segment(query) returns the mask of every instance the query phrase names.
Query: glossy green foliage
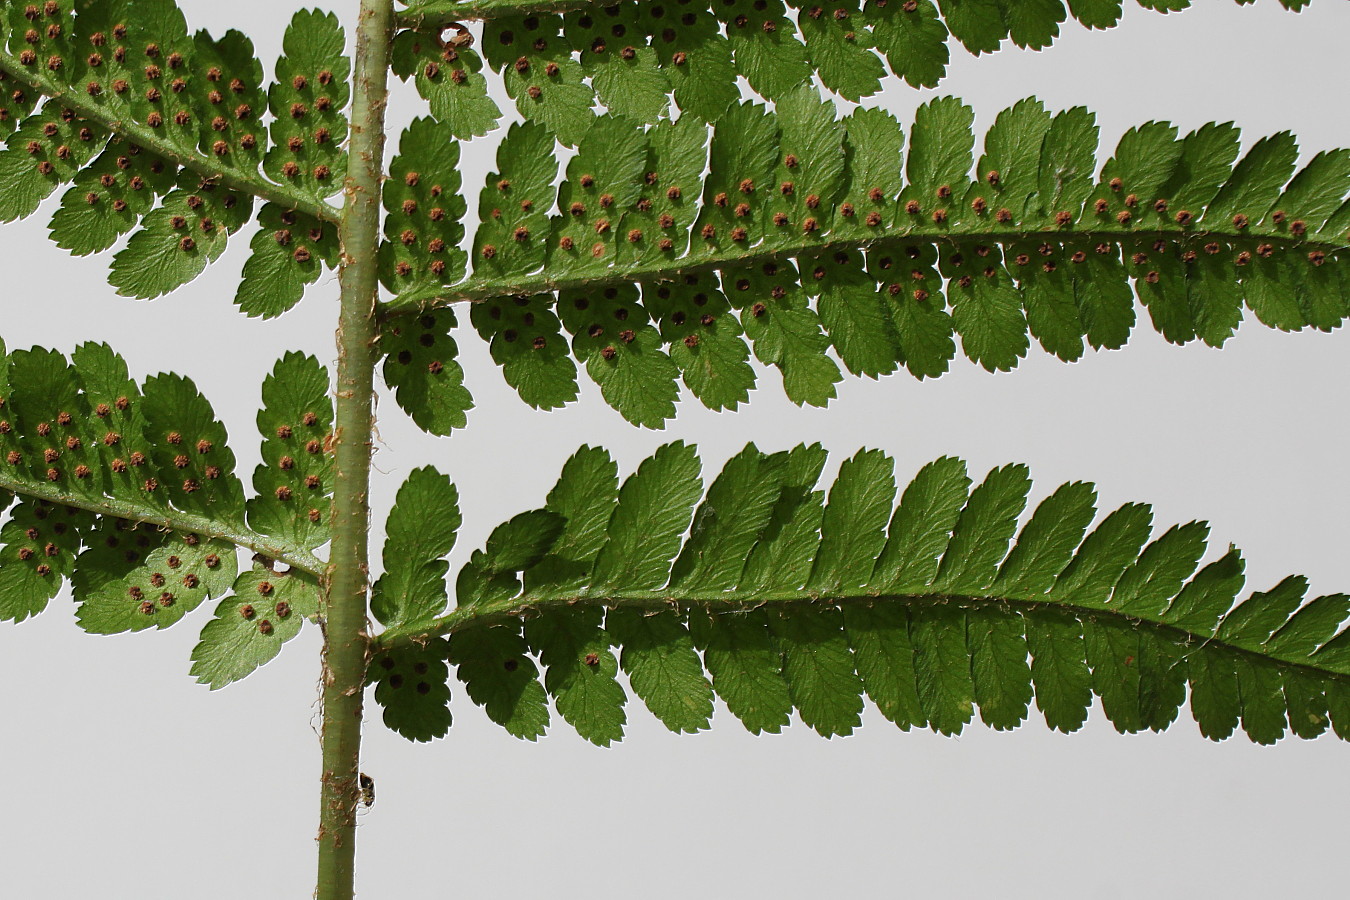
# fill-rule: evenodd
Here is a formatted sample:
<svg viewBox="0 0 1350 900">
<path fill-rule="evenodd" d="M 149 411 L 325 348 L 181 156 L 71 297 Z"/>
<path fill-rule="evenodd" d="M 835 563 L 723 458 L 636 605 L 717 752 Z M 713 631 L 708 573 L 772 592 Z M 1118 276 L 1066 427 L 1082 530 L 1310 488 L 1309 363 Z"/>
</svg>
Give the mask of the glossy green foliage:
<svg viewBox="0 0 1350 900">
<path fill-rule="evenodd" d="M 0 487 L 8 513 L 0 534 L 0 619 L 21 620 L 43 611 L 66 579 L 72 584 L 79 626 L 94 634 L 167 628 L 212 599 L 234 610 L 246 601 L 268 610 L 268 628 L 245 628 L 218 610 L 219 623 L 207 627 L 196 655 L 200 677 L 216 686 L 242 676 L 274 655 L 280 643 L 318 610 L 314 576 L 322 565 L 308 552 L 326 542 L 331 489 L 331 434 L 333 415 L 328 374 L 314 359 L 293 353 L 281 360 L 262 388 L 267 406 L 259 415 L 264 460 L 253 477 L 256 495 L 246 500 L 224 427 L 190 380 L 176 375 L 152 376 L 140 384 L 129 375 L 126 363 L 105 344 L 84 344 L 68 358 L 46 349 L 21 350 L 0 356 Z M 252 574 L 239 575 L 239 549 L 253 554 L 257 570 L 273 573 L 283 589 L 273 598 Z M 244 585 L 264 599 L 235 602 Z"/>
<path fill-rule="evenodd" d="M 847 735 L 860 725 L 865 698 L 895 724 L 957 734 L 976 716 L 996 730 L 1017 727 L 1034 703 L 1049 727 L 1069 733 L 1081 727 L 1096 696 L 1109 720 L 1123 733 L 1167 728 L 1186 701 L 1204 736 L 1221 740 L 1241 729 L 1255 742 L 1270 743 L 1285 735 L 1350 734 L 1350 600 L 1339 594 L 1305 601 L 1306 581 L 1295 576 L 1237 603 L 1244 586 L 1242 555 L 1233 548 L 1206 562 L 1207 524 L 1196 522 L 1155 533 L 1149 506 L 1131 503 L 1099 519 L 1093 485 L 1074 481 L 1031 504 L 1031 482 L 1024 466 L 996 467 L 976 485 L 959 459 L 944 457 L 923 468 L 898 497 L 891 459 L 868 450 L 843 463 L 831 485 L 817 486 L 826 456 L 818 445 L 769 454 L 748 445 L 704 490 L 695 449 L 679 442 L 664 446 L 621 483 L 609 454 L 588 446 L 570 459 L 544 507 L 501 526 L 457 578 L 457 608 L 436 620 L 394 626 L 393 654 L 449 634 L 448 657 L 473 700 L 513 733 L 532 740 L 544 731 L 551 706 L 585 738 L 603 746 L 621 738 L 628 713 L 619 671 L 650 711 L 675 732 L 708 728 L 715 695 L 753 732 L 777 732 L 795 717 L 824 736 Z M 395 514 L 430 518 L 431 510 L 401 494 Z M 448 691 L 429 680 L 426 692 L 448 699 Z"/>
<path fill-rule="evenodd" d="M 237 300 L 249 315 L 274 316 L 290 308 L 325 265 L 336 265 L 336 213 L 324 199 L 339 189 L 344 171 L 350 65 L 343 55 L 344 37 L 334 16 L 302 11 L 290 22 L 275 82 L 268 85 L 250 40 L 234 30 L 216 39 L 204 31 L 191 33 L 180 9 L 170 0 L 101 0 L 85 3 L 7 4 L 0 25 L 0 66 L 10 103 L 0 111 L 0 222 L 28 216 L 52 193 L 68 185 L 50 222 L 53 241 L 78 256 L 105 251 L 130 236 L 114 258 L 109 280 L 122 295 L 155 298 L 191 281 L 224 252 L 228 238 L 258 216 L 260 224 Z"/>
<path fill-rule="evenodd" d="M 483 53 L 502 77 L 522 116 L 548 126 L 570 147 L 580 139 L 590 107 L 597 103 L 611 113 L 651 124 L 672 113 L 671 107 L 709 121 L 718 120 L 739 98 L 738 75 L 765 100 L 777 101 L 814 76 L 830 91 L 852 102 L 878 93 L 887 74 L 894 74 L 915 87 L 933 87 L 946 75 L 951 37 L 976 56 L 1009 44 L 1037 50 L 1050 46 L 1071 19 L 1088 28 L 1113 28 L 1123 15 L 1123 0 L 853 0 L 625 0 L 621 2 L 529 0 L 432 0 L 410 4 L 403 21 L 421 29 L 403 37 L 402 74 L 447 60 L 466 74 L 447 84 L 438 75 L 419 78 L 419 90 L 439 109 L 435 115 L 475 135 L 488 123 L 488 109 L 476 53 L 468 47 L 462 24 L 451 42 L 436 28 L 484 17 Z M 1166 13 L 1189 6 L 1191 0 L 1138 0 L 1140 6 Z M 1286 9 L 1300 10 L 1309 0 L 1279 0 Z"/>
<path fill-rule="evenodd" d="M 440 302 L 473 299 L 471 318 L 513 387 L 533 406 L 552 409 L 578 397 L 576 361 L 629 422 L 657 428 L 673 414 L 679 380 L 709 409 L 735 409 L 756 385 L 749 355 L 777 368 L 792 402 L 820 406 L 832 399 L 842 370 L 873 379 L 904 368 L 919 379 L 943 375 L 958 352 L 992 372 L 1015 368 L 1034 343 L 1066 362 L 1126 343 L 1135 324 L 1137 298 L 1166 340 L 1221 346 L 1235 331 L 1246 307 L 1271 328 L 1331 330 L 1345 318 L 1350 224 L 1350 151 L 1323 151 L 1297 172 L 1295 140 L 1286 133 L 1258 141 L 1239 159 L 1239 132 L 1231 125 L 1207 125 L 1183 137 L 1168 123 L 1152 122 L 1126 132 L 1104 163 L 1099 161 L 1096 119 L 1082 107 L 1054 114 L 1031 98 L 998 114 L 977 158 L 973 111 L 954 97 L 922 105 L 907 136 L 886 112 L 859 109 L 841 120 L 809 88 L 783 94 L 774 113 L 753 104 L 735 105 L 713 128 L 689 116 L 643 130 L 626 118 L 600 117 L 559 174 L 547 130 L 531 123 L 511 127 L 481 195 L 471 278 L 439 287 Z M 419 288 L 394 301 L 395 310 L 425 304 L 431 292 Z"/>
</svg>

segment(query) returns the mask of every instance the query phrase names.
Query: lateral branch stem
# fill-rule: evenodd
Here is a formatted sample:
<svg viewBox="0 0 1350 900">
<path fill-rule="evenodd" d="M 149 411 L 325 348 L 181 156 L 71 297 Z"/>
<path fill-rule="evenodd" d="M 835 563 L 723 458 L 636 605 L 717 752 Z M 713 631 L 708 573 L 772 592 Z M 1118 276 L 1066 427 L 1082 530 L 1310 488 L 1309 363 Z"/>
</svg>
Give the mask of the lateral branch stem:
<svg viewBox="0 0 1350 900">
<path fill-rule="evenodd" d="M 872 250 L 909 242 L 946 245 L 991 244 L 1041 240 L 1055 243 L 1064 249 L 1091 248 L 1100 243 L 1127 244 L 1132 242 L 1177 241 L 1196 244 L 1219 240 L 1269 244 L 1282 249 L 1294 248 L 1335 252 L 1346 248 L 1345 242 L 1222 230 L 1188 231 L 1161 229 L 1132 231 L 1105 228 L 1088 231 L 1061 231 L 983 232 L 971 233 L 917 232 L 870 237 L 850 237 L 833 240 L 803 240 L 788 244 L 759 245 L 734 253 L 722 252 L 715 256 L 689 256 L 682 259 L 665 259 L 554 278 L 535 272 L 512 281 L 471 278 L 436 298 L 400 302 L 397 297 L 382 306 L 386 316 L 409 315 L 459 303 L 482 302 L 503 297 L 585 288 L 589 289 L 647 281 L 670 281 L 686 275 L 787 260 L 807 254 L 826 253 L 839 250 Z"/>
<path fill-rule="evenodd" d="M 11 478 L 0 472 L 0 490 L 94 513 L 140 523 L 154 524 L 166 530 L 196 534 L 212 539 L 224 540 L 309 574 L 319 576 L 325 569 L 326 564 L 302 548 L 282 543 L 248 530 L 235 528 L 217 520 L 176 510 L 168 513 L 161 509 L 104 497 L 96 498 L 63 490 L 55 486 L 37 485 Z"/>
<path fill-rule="evenodd" d="M 910 608 L 938 608 L 955 606 L 970 609 L 1000 608 L 1028 612 L 1056 612 L 1072 615 L 1082 620 L 1105 619 L 1156 632 L 1180 644 L 1195 647 L 1218 647 L 1250 659 L 1276 663 L 1323 679 L 1330 678 L 1350 685 L 1350 673 L 1315 665 L 1311 658 L 1289 659 L 1272 655 L 1221 639 L 1216 635 L 1193 632 L 1150 616 L 1130 613 L 1104 605 L 1081 604 L 1041 598 L 935 593 L 895 593 L 832 595 L 804 591 L 756 592 L 730 591 L 698 596 L 675 596 L 663 591 L 630 591 L 618 596 L 519 597 L 504 601 L 457 608 L 431 622 L 388 629 L 373 640 L 374 649 L 380 650 L 424 646 L 436 638 L 523 618 L 549 610 L 587 606 L 685 612 L 696 610 L 733 613 L 812 603 L 834 606 L 900 603 Z"/>
<path fill-rule="evenodd" d="M 340 211 L 290 188 L 264 180 L 260 174 L 255 177 L 236 169 L 213 164 L 209 158 L 184 152 L 168 145 L 149 127 L 132 121 L 113 117 L 102 107 L 76 92 L 36 75 L 10 54 L 0 51 L 0 70 L 30 88 L 63 105 L 85 120 L 95 123 L 110 132 L 211 181 L 325 222 L 336 224 L 341 220 Z"/>
</svg>

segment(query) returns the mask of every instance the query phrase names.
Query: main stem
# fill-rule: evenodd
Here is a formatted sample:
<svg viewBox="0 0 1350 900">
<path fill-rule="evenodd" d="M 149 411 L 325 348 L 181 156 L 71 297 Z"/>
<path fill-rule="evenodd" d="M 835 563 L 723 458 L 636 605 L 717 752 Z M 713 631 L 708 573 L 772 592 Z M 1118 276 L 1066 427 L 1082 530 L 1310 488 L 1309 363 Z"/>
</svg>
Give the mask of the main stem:
<svg viewBox="0 0 1350 900">
<path fill-rule="evenodd" d="M 325 578 L 322 757 L 317 900 L 352 900 L 354 893 L 355 830 L 363 699 L 369 642 L 367 623 L 369 507 L 368 498 L 373 426 L 372 390 L 378 332 L 375 317 L 378 296 L 377 259 L 387 80 L 393 17 L 391 0 L 361 0 L 356 36 L 354 83 L 345 203 L 341 229 L 342 255 L 336 400 L 335 468 L 331 554 Z"/>
</svg>

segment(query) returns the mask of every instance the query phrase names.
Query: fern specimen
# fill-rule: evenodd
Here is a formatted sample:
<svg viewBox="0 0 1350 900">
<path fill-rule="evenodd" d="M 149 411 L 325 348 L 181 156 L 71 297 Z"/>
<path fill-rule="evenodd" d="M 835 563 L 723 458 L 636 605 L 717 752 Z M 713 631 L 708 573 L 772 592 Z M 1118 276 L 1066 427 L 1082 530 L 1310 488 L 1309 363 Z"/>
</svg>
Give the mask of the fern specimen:
<svg viewBox="0 0 1350 900">
<path fill-rule="evenodd" d="M 1269 744 L 1291 729 L 1301 737 L 1350 732 L 1350 633 L 1337 631 L 1350 610 L 1350 598 L 1337 594 L 1304 602 L 1307 581 L 1293 576 L 1234 605 L 1244 583 L 1242 554 L 1234 548 L 1202 566 L 1208 526 L 1198 521 L 1152 533 L 1151 508 L 1129 503 L 1097 521 L 1092 484 L 1066 483 L 1043 500 L 1018 531 L 1031 483 L 1024 466 L 996 467 L 974 488 L 963 461 L 943 457 L 920 470 L 896 509 L 893 462 L 877 451 L 863 451 L 844 463 L 828 492 L 815 489 L 826 455 L 818 445 L 765 455 L 752 445 L 731 459 L 704 494 L 693 447 L 666 444 L 620 484 L 608 453 L 587 446 L 568 461 L 545 506 L 500 525 L 458 575 L 455 610 L 446 613 L 444 590 L 429 591 L 415 603 L 387 604 L 378 585 L 373 609 L 387 629 L 376 639 L 378 692 L 387 725 L 416 740 L 436 736 L 449 727 L 447 669 L 413 674 L 419 660 L 449 658 L 472 699 L 512 734 L 534 740 L 549 722 L 547 699 L 582 736 L 603 746 L 623 736 L 625 694 L 615 677 L 620 668 L 649 710 L 674 732 L 709 728 L 714 691 L 750 731 L 779 731 L 795 713 L 823 736 L 848 734 L 860 724 L 863 693 L 895 724 L 957 734 L 975 713 L 996 730 L 1021 725 L 1033 698 L 1052 729 L 1078 730 L 1094 693 L 1120 732 L 1167 728 L 1190 690 L 1192 713 L 1206 737 L 1222 739 L 1240 727 L 1255 741 Z M 427 469 L 417 471 L 399 495 L 420 514 L 457 524 L 453 489 Z M 426 556 L 391 558 L 386 580 L 412 579 L 448 546 L 437 543 Z M 545 668 L 541 687 L 532 655 Z"/>
<path fill-rule="evenodd" d="M 959 350 L 989 371 L 1012 369 L 1035 341 L 1064 361 L 1127 342 L 1139 302 L 1167 340 L 1223 345 L 1248 308 L 1271 328 L 1332 330 L 1346 314 L 1350 152 L 1323 152 L 1297 173 L 1294 138 L 1278 133 L 1239 155 L 1235 128 L 1144 123 L 1102 152 L 1093 115 L 1025 100 L 1000 114 L 977 146 L 971 110 L 953 97 L 929 102 L 904 126 L 881 110 L 860 107 L 843 118 L 802 82 L 812 73 L 845 100 L 874 94 L 883 64 L 917 85 L 940 78 L 950 34 L 972 51 L 1048 44 L 1068 15 L 1093 28 L 1115 24 L 1119 3 L 725 3 L 590 3 L 362 4 L 353 68 L 335 16 L 305 12 L 292 21 L 270 82 L 245 37 L 194 33 L 169 1 L 5 3 L 0 219 L 24 218 L 59 191 L 50 225 L 54 242 L 79 256 L 118 248 L 109 281 L 125 295 L 153 299 L 197 277 L 239 230 L 254 226 L 236 302 L 250 316 L 284 314 L 328 266 L 343 281 L 338 372 L 292 353 L 264 384 L 263 461 L 246 491 L 222 426 L 189 380 L 168 374 L 137 383 L 110 347 L 9 352 L 0 371 L 0 487 L 15 496 L 0 535 L 0 614 L 19 621 L 42 611 L 70 579 L 83 628 L 102 633 L 168 627 L 210 600 L 191 672 L 214 688 L 247 676 L 311 619 L 325 634 L 323 805 L 319 897 L 350 897 L 362 697 L 369 685 L 389 727 L 418 741 L 448 733 L 453 680 L 511 734 L 536 739 L 556 714 L 599 745 L 620 739 L 627 716 L 624 683 L 674 732 L 708 728 L 716 696 L 753 732 L 780 730 L 794 715 L 825 736 L 852 732 L 868 697 L 895 724 L 955 734 L 974 718 L 1011 729 L 1036 706 L 1053 729 L 1077 730 L 1095 696 L 1119 731 L 1167 728 L 1185 702 L 1207 737 L 1244 732 L 1257 742 L 1348 730 L 1343 595 L 1304 600 L 1307 584 L 1295 577 L 1243 599 L 1242 557 L 1234 549 L 1206 563 L 1203 523 L 1154 530 L 1149 508 L 1133 503 L 1097 520 L 1092 486 L 1065 484 L 1024 517 L 1031 483 L 1022 466 L 996 468 L 975 488 L 962 462 L 944 457 L 921 471 L 899 499 L 890 460 L 867 450 L 845 463 L 826 495 L 818 446 L 766 454 L 747 446 L 704 491 L 693 448 L 668 444 L 622 483 L 608 454 L 588 446 L 571 459 L 545 505 L 506 521 L 456 575 L 453 607 L 445 576 L 461 517 L 455 487 L 431 468 L 413 473 L 389 514 L 382 576 L 367 583 L 372 374 L 377 366 L 414 422 L 435 435 L 465 427 L 473 401 L 457 358 L 458 306 L 527 404 L 551 410 L 578 398 L 578 364 L 629 422 L 657 429 L 674 414 L 679 381 L 711 409 L 737 408 L 755 382 L 749 355 L 777 368 L 794 403 L 826 405 L 843 374 L 941 376 Z M 485 85 L 499 75 L 523 121 L 506 126 L 472 223 L 460 178 L 460 141 L 495 130 L 501 116 Z M 386 70 L 414 82 L 429 111 L 402 134 L 386 172 L 382 162 Z M 739 101 L 738 74 L 759 98 Z M 575 149 L 559 172 L 556 147 Z"/>
</svg>

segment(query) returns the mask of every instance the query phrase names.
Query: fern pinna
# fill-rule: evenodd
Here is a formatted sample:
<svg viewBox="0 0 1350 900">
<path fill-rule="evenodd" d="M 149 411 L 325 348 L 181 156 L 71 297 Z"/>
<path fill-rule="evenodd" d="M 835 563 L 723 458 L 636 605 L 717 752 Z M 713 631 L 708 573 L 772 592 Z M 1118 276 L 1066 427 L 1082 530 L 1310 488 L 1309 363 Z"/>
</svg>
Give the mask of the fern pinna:
<svg viewBox="0 0 1350 900">
<path fill-rule="evenodd" d="M 705 488 L 694 448 L 668 443 L 624 479 L 606 451 L 585 446 L 570 459 L 544 505 L 507 520 L 447 583 L 460 515 L 456 487 L 430 466 L 409 476 L 388 516 L 381 576 L 368 577 L 373 371 L 416 425 L 436 436 L 466 428 L 474 403 L 457 344 L 475 331 L 524 403 L 548 411 L 578 400 L 580 368 L 627 422 L 658 430 L 674 416 L 682 388 L 714 411 L 747 403 L 761 366 L 776 368 L 792 403 L 825 407 L 844 376 L 938 378 L 960 353 L 991 373 L 1015 368 L 1035 344 L 1065 362 L 1124 346 L 1141 318 L 1170 342 L 1224 345 L 1246 315 L 1281 331 L 1337 329 L 1350 298 L 1350 150 L 1323 151 L 1304 164 L 1289 132 L 1242 145 L 1235 126 L 1142 123 L 1105 148 L 1092 112 L 1021 100 L 977 133 L 973 109 L 952 96 L 930 100 L 905 124 L 868 102 L 890 73 L 917 87 L 940 82 L 954 42 L 973 53 L 1048 46 L 1071 19 L 1091 29 L 1115 26 L 1123 0 L 717 0 L 435 0 L 395 10 L 388 0 L 362 0 L 353 41 L 332 12 L 298 12 L 269 72 L 241 33 L 192 32 L 173 0 L 48 0 L 0 3 L 0 221 L 49 212 L 52 241 L 79 257 L 113 250 L 108 282 L 123 296 L 152 300 L 196 279 L 242 232 L 249 246 L 235 295 L 241 313 L 266 319 L 287 313 L 328 268 L 342 280 L 337 372 L 298 352 L 283 357 L 263 387 L 262 460 L 246 489 L 222 424 L 189 379 L 173 374 L 138 380 L 110 346 L 7 351 L 0 366 L 0 487 L 10 502 L 0 534 L 0 617 L 20 621 L 42 612 L 69 581 L 82 628 L 101 634 L 167 628 L 207 604 L 190 672 L 213 689 L 250 675 L 311 621 L 323 630 L 324 737 L 319 898 L 351 897 L 362 697 L 370 686 L 390 728 L 416 741 L 447 735 L 453 695 L 463 695 L 514 736 L 536 740 L 556 715 L 597 745 L 623 737 L 629 688 L 673 732 L 709 728 L 716 697 L 752 732 L 778 732 L 795 717 L 826 737 L 856 730 L 866 699 L 898 726 L 956 734 L 977 717 L 997 730 L 1021 724 L 1034 704 L 1052 729 L 1078 730 L 1095 698 L 1120 732 L 1166 729 L 1186 702 L 1205 736 L 1350 734 L 1350 598 L 1308 594 L 1298 576 L 1246 596 L 1240 552 L 1206 555 L 1207 525 L 1157 526 L 1143 503 L 1098 516 L 1094 487 L 1073 481 L 1035 501 L 1025 467 L 1003 465 L 976 482 L 957 458 L 926 465 L 900 494 L 890 458 L 863 450 L 826 486 L 820 446 L 738 453 Z M 391 72 L 426 102 L 384 166 L 386 79 Z M 492 134 L 496 165 L 482 185 L 460 183 L 463 142 Z M 1186 0 L 1138 0 L 1165 13 Z"/>
</svg>

